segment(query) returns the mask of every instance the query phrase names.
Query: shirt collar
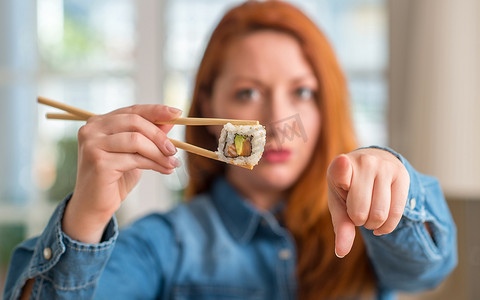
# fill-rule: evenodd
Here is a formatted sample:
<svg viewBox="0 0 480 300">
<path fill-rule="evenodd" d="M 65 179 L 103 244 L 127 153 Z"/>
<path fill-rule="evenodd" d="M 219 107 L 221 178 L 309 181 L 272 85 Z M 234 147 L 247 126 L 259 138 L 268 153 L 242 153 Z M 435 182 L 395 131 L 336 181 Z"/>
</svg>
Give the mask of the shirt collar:
<svg viewBox="0 0 480 300">
<path fill-rule="evenodd" d="M 220 216 L 227 229 L 234 238 L 243 243 L 248 243 L 256 232 L 262 218 L 261 213 L 256 209 L 231 186 L 224 177 L 219 177 L 214 181 L 212 189 L 212 197 L 214 205 L 216 206 Z"/>
</svg>

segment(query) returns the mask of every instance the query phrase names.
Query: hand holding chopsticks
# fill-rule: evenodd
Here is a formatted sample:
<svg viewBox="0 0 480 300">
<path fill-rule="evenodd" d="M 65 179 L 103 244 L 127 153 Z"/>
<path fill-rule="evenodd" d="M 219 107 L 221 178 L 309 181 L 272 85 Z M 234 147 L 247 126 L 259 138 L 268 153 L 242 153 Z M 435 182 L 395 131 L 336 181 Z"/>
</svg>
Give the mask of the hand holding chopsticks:
<svg viewBox="0 0 480 300">
<path fill-rule="evenodd" d="M 85 121 L 96 114 L 72 106 L 57 102 L 53 100 L 42 97 L 38 97 L 38 102 L 42 104 L 57 108 L 65 111 L 67 113 L 47 113 L 46 116 L 48 119 L 71 120 L 81 120 Z M 230 123 L 234 125 L 258 125 L 259 121 L 252 120 L 218 119 L 214 118 L 179 118 L 167 121 L 157 121 L 152 123 L 159 125 L 165 124 L 188 125 L 192 126 L 204 125 L 223 125 Z M 174 146 L 189 152 L 212 159 L 219 160 L 218 156 L 215 152 L 192 145 L 178 140 L 170 139 Z M 251 170 L 252 167 L 243 166 Z"/>
</svg>

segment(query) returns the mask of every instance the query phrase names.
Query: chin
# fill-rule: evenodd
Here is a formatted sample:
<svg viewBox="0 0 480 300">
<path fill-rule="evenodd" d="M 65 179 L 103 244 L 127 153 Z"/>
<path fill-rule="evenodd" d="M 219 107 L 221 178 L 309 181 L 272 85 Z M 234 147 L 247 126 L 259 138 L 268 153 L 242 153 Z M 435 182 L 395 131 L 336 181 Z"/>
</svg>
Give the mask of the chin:
<svg viewBox="0 0 480 300">
<path fill-rule="evenodd" d="M 294 184 L 298 177 L 298 174 L 292 173 L 292 169 L 285 165 L 267 165 L 260 165 L 253 169 L 253 175 L 251 179 L 261 184 L 263 188 L 271 188 L 277 190 L 287 190 Z"/>
</svg>

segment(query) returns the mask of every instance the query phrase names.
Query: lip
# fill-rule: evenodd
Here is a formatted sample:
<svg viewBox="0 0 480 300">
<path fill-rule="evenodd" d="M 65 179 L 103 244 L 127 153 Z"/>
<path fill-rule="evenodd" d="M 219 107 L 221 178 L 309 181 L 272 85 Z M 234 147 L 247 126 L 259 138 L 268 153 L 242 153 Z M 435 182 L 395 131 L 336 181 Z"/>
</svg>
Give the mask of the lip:
<svg viewBox="0 0 480 300">
<path fill-rule="evenodd" d="M 263 154 L 263 158 L 267 161 L 273 163 L 280 163 L 285 162 L 289 159 L 291 155 L 291 151 L 287 149 L 267 149 L 269 150 L 265 150 Z"/>
</svg>

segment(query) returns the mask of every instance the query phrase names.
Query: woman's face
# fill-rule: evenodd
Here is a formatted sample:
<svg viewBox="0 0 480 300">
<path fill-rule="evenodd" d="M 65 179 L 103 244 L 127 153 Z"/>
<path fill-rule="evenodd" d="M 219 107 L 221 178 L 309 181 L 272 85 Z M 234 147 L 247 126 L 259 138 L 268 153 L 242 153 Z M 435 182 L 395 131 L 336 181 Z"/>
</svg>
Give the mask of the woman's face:
<svg viewBox="0 0 480 300">
<path fill-rule="evenodd" d="M 206 109 L 211 117 L 258 120 L 267 128 L 267 142 L 263 156 L 259 163 L 252 171 L 233 166 L 228 167 L 227 176 L 236 181 L 240 180 L 249 186 L 280 191 L 284 191 L 293 185 L 309 162 L 316 144 L 321 124 L 320 114 L 316 101 L 318 86 L 316 78 L 309 64 L 302 53 L 299 43 L 290 35 L 270 30 L 261 30 L 234 40 L 226 49 L 226 57 L 220 73 L 214 84 L 211 102 Z"/>
</svg>

